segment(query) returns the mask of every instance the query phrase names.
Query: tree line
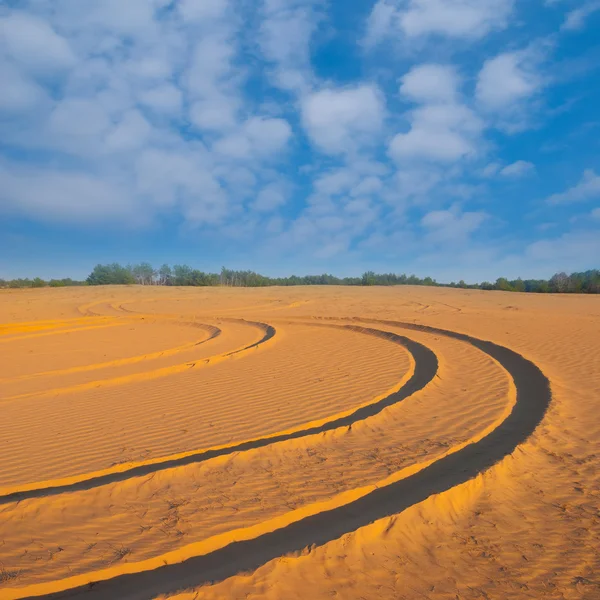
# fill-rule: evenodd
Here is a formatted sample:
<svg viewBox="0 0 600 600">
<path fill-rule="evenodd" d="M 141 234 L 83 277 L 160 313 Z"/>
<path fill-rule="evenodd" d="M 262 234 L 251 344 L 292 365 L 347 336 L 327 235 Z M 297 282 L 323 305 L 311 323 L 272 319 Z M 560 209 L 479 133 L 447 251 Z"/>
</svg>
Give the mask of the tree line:
<svg viewBox="0 0 600 600">
<path fill-rule="evenodd" d="M 28 279 L 0 280 L 0 287 L 13 288 L 61 287 L 83 285 L 130 285 L 197 286 L 261 287 L 272 286 L 322 285 L 377 286 L 413 285 L 540 293 L 600 293 L 600 270 L 591 270 L 569 274 L 561 272 L 548 279 L 514 279 L 498 278 L 494 283 L 488 282 L 467 285 L 463 280 L 447 284 L 438 282 L 430 277 L 421 278 L 414 275 L 387 273 L 379 274 L 372 271 L 365 272 L 361 277 L 350 277 L 340 278 L 329 274 L 285 277 L 281 278 L 265 276 L 250 270 L 233 270 L 223 267 L 219 273 L 204 272 L 185 265 L 176 265 L 172 267 L 165 264 L 156 270 L 151 264 L 144 262 L 139 264 L 123 266 L 117 263 L 102 265 L 96 265 L 85 281 L 78 281 L 68 278 L 45 281 L 40 278 Z"/>
<path fill-rule="evenodd" d="M 14 289 L 23 288 L 62 287 L 77 286 L 83 286 L 88 284 L 84 281 L 77 281 L 70 278 L 43 280 L 45 279 L 37 277 L 32 279 L 28 278 L 22 278 L 7 280 L 0 278 L 0 288 L 10 288 Z"/>
</svg>

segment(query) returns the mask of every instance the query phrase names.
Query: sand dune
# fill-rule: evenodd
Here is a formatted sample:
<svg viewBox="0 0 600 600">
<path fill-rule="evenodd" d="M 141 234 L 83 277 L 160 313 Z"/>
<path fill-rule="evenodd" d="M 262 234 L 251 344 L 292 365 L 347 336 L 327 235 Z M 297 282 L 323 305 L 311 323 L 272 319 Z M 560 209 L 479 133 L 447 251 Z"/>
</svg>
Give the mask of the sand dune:
<svg viewBox="0 0 600 600">
<path fill-rule="evenodd" d="M 122 288 L 12 292 L 0 296 L 0 353 L 5 367 L 0 373 L 3 459 L 0 487 L 0 598 L 83 596 L 98 598 L 151 598 L 180 593 L 177 598 L 431 597 L 600 598 L 597 501 L 599 494 L 600 302 L 591 297 L 545 297 L 425 288 L 355 289 L 327 288 L 258 289 Z"/>
</svg>

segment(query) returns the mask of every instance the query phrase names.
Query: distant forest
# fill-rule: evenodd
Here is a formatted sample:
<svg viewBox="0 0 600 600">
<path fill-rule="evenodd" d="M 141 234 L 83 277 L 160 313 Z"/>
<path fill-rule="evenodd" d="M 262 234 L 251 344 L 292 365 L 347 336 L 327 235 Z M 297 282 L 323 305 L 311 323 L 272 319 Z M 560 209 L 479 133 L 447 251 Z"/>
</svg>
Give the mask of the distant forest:
<svg viewBox="0 0 600 600">
<path fill-rule="evenodd" d="M 505 278 L 499 278 L 493 283 L 466 284 L 463 280 L 446 284 L 438 282 L 430 277 L 420 278 L 414 275 L 396 274 L 391 273 L 381 274 L 370 271 L 366 272 L 360 277 L 351 277 L 339 278 L 328 274 L 274 278 L 265 276 L 252 271 L 235 271 L 223 267 L 220 273 L 208 273 L 183 265 L 170 266 L 165 264 L 157 270 L 148 263 L 123 266 L 117 263 L 103 265 L 97 265 L 85 281 L 76 281 L 69 278 L 45 280 L 40 278 L 26 279 L 0 280 L 0 288 L 27 288 L 110 285 L 125 285 L 198 286 L 260 287 L 275 286 L 320 285 L 377 286 L 412 285 L 540 293 L 600 293 L 600 270 L 591 270 L 567 274 L 563 272 L 556 274 L 548 280 L 538 279 L 521 279 L 509 280 Z"/>
</svg>

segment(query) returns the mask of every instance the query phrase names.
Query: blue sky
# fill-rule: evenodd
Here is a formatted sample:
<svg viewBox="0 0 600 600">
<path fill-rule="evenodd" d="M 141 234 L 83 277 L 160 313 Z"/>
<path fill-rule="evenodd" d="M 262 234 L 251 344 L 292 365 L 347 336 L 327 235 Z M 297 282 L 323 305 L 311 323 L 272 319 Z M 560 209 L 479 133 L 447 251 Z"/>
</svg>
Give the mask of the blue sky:
<svg viewBox="0 0 600 600">
<path fill-rule="evenodd" d="M 84 277 L 97 262 L 186 263 L 204 270 L 250 268 L 274 275 L 332 272 L 348 276 L 369 269 L 475 281 L 503 276 L 546 277 L 557 271 L 600 267 L 600 0 L 256 0 L 5 0 L 0 8 L 0 276 Z"/>
</svg>

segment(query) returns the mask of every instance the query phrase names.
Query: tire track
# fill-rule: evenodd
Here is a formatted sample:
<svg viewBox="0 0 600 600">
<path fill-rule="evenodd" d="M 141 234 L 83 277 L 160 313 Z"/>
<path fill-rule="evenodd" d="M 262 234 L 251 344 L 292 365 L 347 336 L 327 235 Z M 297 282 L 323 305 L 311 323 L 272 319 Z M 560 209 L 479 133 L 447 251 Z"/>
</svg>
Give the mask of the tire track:
<svg viewBox="0 0 600 600">
<path fill-rule="evenodd" d="M 439 494 L 471 479 L 509 455 L 532 434 L 543 418 L 551 400 L 550 382 L 535 364 L 508 348 L 464 334 L 433 327 L 396 321 L 379 321 L 372 319 L 367 321 L 447 336 L 471 344 L 496 360 L 512 377 L 516 391 L 515 402 L 510 413 L 503 422 L 478 441 L 442 458 L 409 476 L 374 490 L 341 506 L 319 512 L 285 525 L 274 524 L 274 530 L 240 541 L 232 538 L 228 544 L 213 551 L 205 547 L 203 553 L 169 565 L 163 556 L 164 565 L 141 571 L 135 563 L 120 566 L 122 574 L 104 572 L 108 579 L 101 582 L 82 584 L 90 575 L 55 583 L 55 589 L 62 587 L 66 590 L 48 594 L 51 584 L 7 591 L 1 598 L 42 597 L 46 599 L 84 597 L 93 600 L 113 598 L 147 599 L 231 577 L 243 571 L 254 570 L 271 560 L 309 546 L 322 545 L 379 519 L 396 514 L 434 494 Z"/>
<path fill-rule="evenodd" d="M 281 305 L 277 305 L 278 300 L 273 300 L 265 304 L 246 306 L 241 306 L 229 308 L 219 308 L 220 313 L 243 312 L 241 311 L 252 313 L 254 311 L 261 311 L 267 309 L 271 312 L 296 308 L 310 303 L 310 300 L 295 301 L 289 304 Z M 118 312 L 123 312 L 135 315 L 143 315 L 147 317 L 158 316 L 165 318 L 180 318 L 179 315 L 167 315 L 156 313 L 141 313 L 126 307 L 125 304 L 130 304 L 144 302 L 153 302 L 162 301 L 166 299 L 147 299 L 143 300 L 134 300 L 119 302 L 109 304 L 110 308 Z M 188 298 L 173 298 L 176 300 L 190 300 L 189 296 Z M 228 317 L 223 318 L 228 320 Z"/>
<path fill-rule="evenodd" d="M 3 398 L 0 403 L 36 397 L 43 397 L 69 394 L 104 387 L 111 387 L 155 379 L 180 373 L 193 369 L 205 368 L 219 363 L 229 358 L 239 355 L 259 346 L 263 345 L 274 338 L 276 334 L 275 328 L 265 323 L 251 321 L 239 320 L 246 324 L 264 331 L 263 337 L 255 342 L 229 352 L 196 360 L 190 360 L 184 363 L 161 368 L 150 371 L 138 373 L 111 378 L 91 381 L 74 385 L 21 394 Z"/>
<path fill-rule="evenodd" d="M 4 343 L 29 339 L 35 338 L 46 337 L 61 334 L 78 332 L 112 327 L 125 325 L 125 322 L 121 321 L 111 321 L 96 325 L 83 326 L 66 329 L 52 329 L 34 333 L 10 337 L 0 337 L 0 343 Z"/>
<path fill-rule="evenodd" d="M 47 330 L 76 325 L 85 325 L 94 322 L 110 321 L 112 319 L 108 317 L 99 317 L 91 320 L 89 316 L 76 318 L 33 321 L 6 323 L 0 324 L 0 336 L 43 331 Z"/>
<path fill-rule="evenodd" d="M 222 334 L 221 330 L 217 327 L 210 325 L 198 323 L 182 323 L 202 329 L 208 333 L 208 337 L 175 347 L 162 350 L 153 353 L 135 356 L 109 361 L 76 367 L 41 372 L 10 378 L 0 378 L 0 383 L 4 383 L 43 377 L 51 377 L 68 375 L 114 367 L 118 367 L 170 356 L 190 350 L 211 340 Z"/>
<path fill-rule="evenodd" d="M 120 465 L 112 469 L 46 482 L 37 482 L 28 486 L 20 486 L 16 489 L 0 490 L 0 505 L 32 498 L 37 498 L 90 489 L 172 468 L 205 461 L 217 457 L 264 447 L 276 443 L 319 434 L 339 428 L 346 427 L 380 413 L 386 408 L 403 400 L 426 386 L 436 376 L 438 364 L 437 358 L 433 352 L 419 343 L 394 333 L 352 325 L 340 325 L 323 324 L 319 326 L 343 329 L 383 338 L 406 348 L 413 358 L 413 371 L 397 385 L 394 391 L 355 409 L 315 422 L 308 423 L 292 429 L 259 438 L 197 451 L 189 452 L 132 465 Z M 262 340 L 271 339 L 276 331 L 271 325 L 271 330 L 267 330 Z M 233 352 L 235 353 L 252 349 L 263 341 Z"/>
<path fill-rule="evenodd" d="M 269 309 L 271 311 L 281 310 L 293 308 L 310 303 L 310 300 L 296 301 L 282 306 L 278 304 L 279 300 L 273 299 L 268 302 L 259 305 L 239 306 L 227 308 L 219 308 L 219 311 L 227 313 L 234 312 L 248 312 L 252 313 L 252 311 Z M 144 314 L 124 306 L 127 304 L 132 304 L 146 302 L 160 302 L 168 300 L 183 301 L 195 300 L 189 297 L 175 297 L 173 298 L 161 298 L 129 300 L 111 303 L 106 300 L 97 304 L 108 304 L 110 308 L 118 312 L 124 312 L 139 315 Z M 85 309 L 89 312 L 88 305 L 84 305 Z M 148 313 L 147 316 L 154 316 L 154 313 Z"/>
</svg>

